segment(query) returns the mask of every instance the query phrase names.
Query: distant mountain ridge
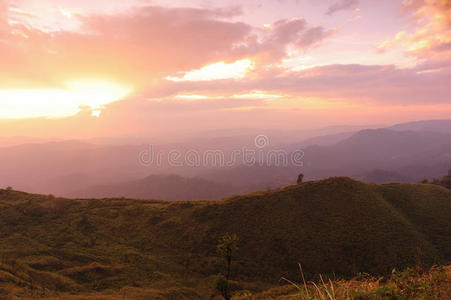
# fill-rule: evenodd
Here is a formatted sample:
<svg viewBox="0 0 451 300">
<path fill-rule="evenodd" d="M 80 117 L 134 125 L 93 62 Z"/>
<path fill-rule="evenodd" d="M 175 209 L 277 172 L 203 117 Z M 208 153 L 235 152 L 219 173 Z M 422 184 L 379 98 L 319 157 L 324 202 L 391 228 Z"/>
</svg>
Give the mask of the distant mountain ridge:
<svg viewBox="0 0 451 300">
<path fill-rule="evenodd" d="M 318 177 L 336 175 L 345 175 L 354 176 L 377 169 L 391 171 L 396 171 L 415 180 L 427 174 L 404 174 L 403 170 L 415 166 L 427 168 L 432 167 L 437 168 L 436 172 L 440 175 L 444 171 L 437 166 L 451 166 L 451 134 L 445 133 L 427 132 L 397 131 L 386 129 L 363 130 L 347 139 L 329 147 L 312 146 L 305 149 L 305 173 Z"/>
<path fill-rule="evenodd" d="M 451 133 L 451 119 L 444 119 L 442 120 L 426 120 L 403 123 L 397 124 L 388 128 L 388 129 L 402 131 L 421 131 L 442 132 Z"/>
<path fill-rule="evenodd" d="M 122 197 L 138 199 L 153 199 L 173 201 L 204 200 L 217 200 L 232 195 L 238 190 L 232 186 L 228 186 L 224 184 L 220 184 L 199 178 L 188 178 L 177 175 L 152 175 L 142 179 L 112 185 L 94 186 L 67 194 L 68 196 L 78 198 L 115 198 Z"/>
<path fill-rule="evenodd" d="M 127 186 L 133 181 L 141 181 L 149 175 L 162 175 L 174 174 L 187 178 L 199 178 L 210 182 L 211 189 L 197 182 L 196 187 L 202 186 L 210 192 L 196 195 L 216 199 L 238 192 L 248 192 L 261 189 L 274 189 L 294 182 L 299 173 L 304 173 L 306 179 L 317 179 L 342 175 L 378 183 L 388 182 L 393 179 L 419 182 L 424 179 L 443 176 L 451 166 L 451 120 L 434 120 L 400 124 L 387 128 L 362 130 L 357 132 L 343 132 L 280 145 L 270 143 L 265 151 L 278 150 L 284 151 L 288 154 L 299 149 L 304 150 L 303 167 L 267 165 L 246 166 L 238 159 L 236 165 L 225 168 L 217 168 L 202 165 L 194 168 L 189 166 L 175 167 L 167 163 L 160 166 L 146 165 L 140 162 L 140 153 L 150 150 L 149 145 L 125 145 L 119 146 L 91 144 L 81 141 L 58 141 L 47 143 L 18 145 L 13 147 L 0 147 L 0 185 L 12 187 L 38 193 L 49 193 L 68 196 L 75 192 L 103 187 L 104 193 L 95 195 L 103 195 L 114 196 L 105 189 L 117 191 L 115 196 L 130 195 L 145 199 L 156 197 L 164 199 L 173 199 L 175 191 L 168 187 L 167 196 L 161 193 L 131 194 Z M 167 153 L 172 150 L 183 151 L 195 150 L 201 153 L 209 149 L 222 150 L 227 158 L 231 151 L 245 147 L 251 148 L 254 142 L 248 135 L 222 138 L 208 138 L 196 140 L 183 144 L 155 145 L 153 150 Z M 386 176 L 373 176 L 375 171 L 384 171 Z M 223 190 L 225 185 L 231 190 Z M 113 186 L 121 186 L 123 190 Z"/>
</svg>

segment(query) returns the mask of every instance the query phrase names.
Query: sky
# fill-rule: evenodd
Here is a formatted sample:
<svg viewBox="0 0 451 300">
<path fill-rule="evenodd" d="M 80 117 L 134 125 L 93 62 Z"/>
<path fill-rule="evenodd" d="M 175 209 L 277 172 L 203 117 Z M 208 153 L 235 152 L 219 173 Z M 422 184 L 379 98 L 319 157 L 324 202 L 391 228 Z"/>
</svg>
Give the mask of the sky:
<svg viewBox="0 0 451 300">
<path fill-rule="evenodd" d="M 450 118 L 451 107 L 451 0 L 131 0 L 127 1 L 91 0 L 0 0 L 0 136 L 88 137 L 111 136 L 157 136 L 241 128 L 306 129 L 337 125 L 391 124 L 413 120 Z"/>
</svg>

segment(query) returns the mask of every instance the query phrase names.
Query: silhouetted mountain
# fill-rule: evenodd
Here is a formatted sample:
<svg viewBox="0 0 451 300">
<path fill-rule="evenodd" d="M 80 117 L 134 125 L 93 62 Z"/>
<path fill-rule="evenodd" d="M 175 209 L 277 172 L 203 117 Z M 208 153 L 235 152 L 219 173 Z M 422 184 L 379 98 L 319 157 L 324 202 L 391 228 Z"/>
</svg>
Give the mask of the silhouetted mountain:
<svg viewBox="0 0 451 300">
<path fill-rule="evenodd" d="M 278 188 L 295 183 L 297 176 L 296 169 L 289 167 L 265 166 L 256 165 L 252 166 L 241 165 L 233 168 L 210 170 L 205 173 L 200 175 L 202 178 L 206 178 L 217 183 L 222 183 L 233 186 L 242 187 L 243 192 L 251 192 L 257 190 L 261 190 Z"/>
<path fill-rule="evenodd" d="M 199 178 L 186 178 L 176 175 L 153 175 L 143 179 L 117 184 L 91 187 L 75 192 L 66 194 L 71 197 L 84 198 L 113 198 L 122 197 L 140 199 L 154 199 L 174 201 L 189 200 L 217 200 L 231 195 L 238 190 L 234 187 L 223 184 L 219 184 Z"/>
<path fill-rule="evenodd" d="M 398 131 L 383 129 L 364 130 L 341 142 L 328 147 L 313 146 L 305 149 L 305 164 L 304 171 L 307 176 L 318 178 L 336 175 L 343 175 L 356 176 L 376 169 L 399 172 L 403 176 L 410 177 L 415 180 L 423 176 L 421 169 L 433 168 L 428 173 L 434 172 L 441 173 L 440 166 L 451 165 L 451 134 L 428 132 Z M 407 172 L 410 168 L 421 171 L 417 173 Z"/>
<path fill-rule="evenodd" d="M 451 119 L 446 120 L 427 120 L 398 124 L 390 127 L 387 129 L 402 131 L 425 131 L 438 132 L 451 133 Z"/>
<path fill-rule="evenodd" d="M 383 183 L 406 182 L 410 182 L 414 181 L 410 178 L 393 171 L 378 170 L 375 170 L 371 171 L 356 177 L 356 179 L 357 179 L 364 182 L 381 184 Z"/>
<path fill-rule="evenodd" d="M 448 175 L 443 177 L 439 179 L 433 179 L 431 183 L 433 184 L 442 186 L 448 189 L 451 189 L 451 168 L 448 172 Z M 427 181 L 427 179 L 425 183 L 429 182 Z"/>
<path fill-rule="evenodd" d="M 439 176 L 451 168 L 451 134 L 431 132 L 398 131 L 385 129 L 377 129 L 375 130 L 363 130 L 336 144 L 327 146 L 311 146 L 304 149 L 303 166 L 295 167 L 291 165 L 282 167 L 261 165 L 235 167 L 227 170 L 216 170 L 200 176 L 216 182 L 226 182 L 236 185 L 242 185 L 249 184 L 260 189 L 279 187 L 290 183 L 294 183 L 299 173 L 304 173 L 307 180 L 319 179 L 331 176 L 339 176 L 344 175 L 370 182 L 383 183 L 393 181 L 405 182 L 410 181 L 418 182 L 425 178 L 430 178 Z"/>
<path fill-rule="evenodd" d="M 211 194 L 215 199 L 232 193 L 275 188 L 295 182 L 298 173 L 304 173 L 307 180 L 343 175 L 370 181 L 376 180 L 363 176 L 375 170 L 398 173 L 397 180 L 405 181 L 403 178 L 418 182 L 425 178 L 436 178 L 447 172 L 451 165 L 451 133 L 424 131 L 402 131 L 386 129 L 362 130 L 346 138 L 350 133 L 321 137 L 304 142 L 309 143 L 324 144 L 304 147 L 301 143 L 286 144 L 283 146 L 269 145 L 263 149 L 264 156 L 273 150 L 285 152 L 289 161 L 287 165 L 257 161 L 253 166 L 245 166 L 242 155 L 237 156 L 230 166 L 215 166 L 215 159 L 206 163 L 204 154 L 212 150 L 220 152 L 227 163 L 233 151 L 245 148 L 255 151 L 254 141 L 243 137 L 216 138 L 192 141 L 186 144 L 148 145 L 103 146 L 77 141 L 65 141 L 40 144 L 28 144 L 12 147 L 0 147 L 0 184 L 34 192 L 64 195 L 96 186 L 110 186 L 119 185 L 153 175 L 176 174 L 188 178 L 198 177 L 221 186 L 227 186 L 232 189 L 223 193 Z M 291 165 L 290 154 L 297 149 L 304 149 L 303 167 Z M 199 165 L 192 167 L 185 156 L 189 152 L 199 154 Z M 178 164 L 170 164 L 167 154 L 176 150 L 180 155 Z M 143 153 L 148 154 L 154 153 L 153 162 L 149 164 L 140 160 Z M 156 157 L 157 153 L 163 153 L 161 163 L 157 164 Z M 110 196 L 123 196 L 123 192 L 119 194 Z M 164 194 L 157 194 L 167 200 Z M 330 144 L 338 139 L 338 143 Z M 121 189 L 113 189 L 119 193 Z"/>
<path fill-rule="evenodd" d="M 87 184 L 91 185 L 103 183 L 122 181 L 130 178 L 142 177 L 150 173 L 148 168 L 139 164 L 138 158 L 140 151 L 146 147 L 133 146 L 104 147 L 78 141 L 62 141 L 40 144 L 26 144 L 14 147 L 0 148 L 0 182 L 4 185 L 8 185 L 18 188 L 26 187 L 28 191 L 59 194 L 63 192 L 67 192 L 66 187 L 72 190 L 83 187 Z M 73 180 L 74 176 L 78 180 Z"/>
<path fill-rule="evenodd" d="M 338 143 L 350 137 L 356 133 L 357 132 L 345 132 L 341 133 L 335 134 L 315 137 L 304 140 L 300 142 L 292 143 L 281 147 L 285 149 L 293 151 L 299 149 L 303 149 L 310 146 L 330 146 Z"/>
</svg>

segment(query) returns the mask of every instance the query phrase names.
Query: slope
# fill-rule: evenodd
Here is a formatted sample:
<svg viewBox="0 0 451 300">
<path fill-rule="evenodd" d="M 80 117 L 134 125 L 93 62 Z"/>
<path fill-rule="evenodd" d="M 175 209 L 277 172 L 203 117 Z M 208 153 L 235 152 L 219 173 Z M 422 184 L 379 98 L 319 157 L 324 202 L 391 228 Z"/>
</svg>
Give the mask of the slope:
<svg viewBox="0 0 451 300">
<path fill-rule="evenodd" d="M 297 262 L 302 262 L 307 278 L 312 279 L 318 274 L 348 277 L 360 272 L 380 274 L 418 264 L 418 249 L 425 264 L 450 262 L 451 210 L 451 192 L 439 186 L 399 184 L 383 185 L 371 185 L 344 178 L 332 178 L 289 187 L 277 191 L 249 194 L 214 202 L 183 202 L 145 201 L 119 199 L 103 200 L 69 200 L 5 190 L 0 190 L 0 234 L 1 280 L 5 290 L 30 290 L 30 284 L 52 291 L 79 293 L 97 291 L 104 293 L 127 286 L 169 293 L 179 292 L 189 299 L 208 295 L 211 276 L 224 271 L 223 262 L 215 250 L 217 241 L 226 231 L 235 233 L 240 237 L 239 248 L 233 266 L 233 275 L 239 289 L 261 290 L 278 284 L 281 277 L 298 278 Z"/>
</svg>

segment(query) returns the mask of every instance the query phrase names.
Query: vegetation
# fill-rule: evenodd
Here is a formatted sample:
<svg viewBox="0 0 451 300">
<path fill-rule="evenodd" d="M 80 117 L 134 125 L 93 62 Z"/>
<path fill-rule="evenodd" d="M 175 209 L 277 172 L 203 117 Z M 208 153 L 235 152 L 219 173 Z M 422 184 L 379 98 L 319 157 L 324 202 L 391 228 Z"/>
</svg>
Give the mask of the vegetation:
<svg viewBox="0 0 451 300">
<path fill-rule="evenodd" d="M 302 174 L 299 174 L 297 180 L 297 184 L 301 184 L 302 183 L 304 178 L 304 174 L 300 173 Z"/>
<path fill-rule="evenodd" d="M 214 286 L 218 281 L 218 274 L 224 271 L 224 256 L 218 255 L 217 248 L 218 241 L 228 231 L 240 237 L 239 251 L 233 251 L 233 264 L 227 284 L 231 295 L 254 295 L 274 288 L 294 291 L 292 287 L 283 286 L 282 277 L 295 283 L 299 277 L 298 263 L 302 263 L 304 280 L 322 283 L 317 274 L 322 274 L 325 283 L 330 284 L 327 278 L 331 278 L 335 290 L 341 290 L 340 285 L 358 274 L 368 273 L 374 276 L 385 276 L 393 271 L 420 265 L 424 270 L 433 265 L 448 264 L 451 259 L 451 191 L 435 185 L 413 184 L 394 184 L 378 185 L 366 184 L 346 178 L 332 178 L 321 181 L 307 182 L 275 191 L 249 194 L 218 201 L 170 202 L 120 199 L 90 200 L 71 200 L 48 196 L 28 194 L 12 190 L 0 190 L 0 298 L 28 297 L 32 299 L 71 295 L 71 299 L 103 299 L 186 299 L 207 298 L 216 294 Z M 390 283 L 391 279 L 380 282 L 381 287 Z"/>
<path fill-rule="evenodd" d="M 443 177 L 444 178 L 438 179 L 434 179 L 432 182 L 432 184 L 440 185 L 448 189 L 451 189 L 451 170 L 449 170 L 448 173 L 448 175 Z"/>
<path fill-rule="evenodd" d="M 238 238 L 236 234 L 232 234 L 226 233 L 219 241 L 217 248 L 218 253 L 225 259 L 227 268 L 226 269 L 226 273 L 225 278 L 218 281 L 217 285 L 217 289 L 226 300 L 229 300 L 231 297 L 230 292 L 229 285 L 231 270 L 231 264 L 233 256 L 238 248 L 237 244 L 238 242 Z"/>
<path fill-rule="evenodd" d="M 308 283 L 304 281 L 300 284 L 289 281 L 290 285 L 274 288 L 250 297 L 236 297 L 237 300 L 257 299 L 304 300 L 351 300 L 356 299 L 360 300 L 401 299 L 451 299 L 451 269 L 442 267 L 433 267 L 427 273 L 415 268 L 409 268 L 401 272 L 394 270 L 388 277 L 371 277 L 366 274 L 362 274 L 350 280 L 336 280 L 326 279 L 319 275 L 318 283 L 312 282 Z"/>
</svg>

